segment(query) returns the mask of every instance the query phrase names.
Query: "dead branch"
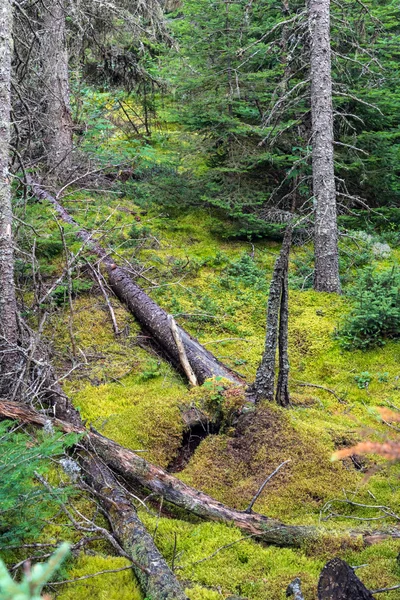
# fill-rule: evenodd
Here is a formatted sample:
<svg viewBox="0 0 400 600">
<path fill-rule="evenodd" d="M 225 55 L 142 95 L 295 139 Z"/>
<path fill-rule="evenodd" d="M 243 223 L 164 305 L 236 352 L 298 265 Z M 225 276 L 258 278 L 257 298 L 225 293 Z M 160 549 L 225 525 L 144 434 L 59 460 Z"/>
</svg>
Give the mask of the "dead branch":
<svg viewBox="0 0 400 600">
<path fill-rule="evenodd" d="M 254 505 L 257 499 L 258 499 L 266 485 L 279 471 L 283 466 L 289 462 L 290 462 L 290 458 L 280 464 L 265 480 L 260 487 L 248 506 L 245 510 L 244 512 L 249 513 L 251 513 Z"/>
</svg>

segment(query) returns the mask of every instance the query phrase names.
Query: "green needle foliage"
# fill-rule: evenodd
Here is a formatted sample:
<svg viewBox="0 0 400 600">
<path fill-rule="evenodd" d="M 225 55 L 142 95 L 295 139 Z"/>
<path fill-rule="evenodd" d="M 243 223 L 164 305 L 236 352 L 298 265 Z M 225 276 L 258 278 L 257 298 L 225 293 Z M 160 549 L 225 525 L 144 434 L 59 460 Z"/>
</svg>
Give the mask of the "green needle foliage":
<svg viewBox="0 0 400 600">
<path fill-rule="evenodd" d="M 63 454 L 66 448 L 76 442 L 76 436 L 52 432 L 39 434 L 40 438 L 34 438 L 23 432 L 8 421 L 3 421 L 0 425 L 0 547 L 5 548 L 16 545 L 26 538 L 33 538 L 38 535 L 46 522 L 58 509 L 57 496 L 65 500 L 70 491 L 68 488 L 55 488 L 54 495 L 44 489 L 35 478 L 35 474 L 46 475 L 51 467 L 50 458 Z"/>
<path fill-rule="evenodd" d="M 12 578 L 2 560 L 0 558 L 0 600 L 40 600 L 42 589 L 60 565 L 69 552 L 70 547 L 68 543 L 63 543 L 53 554 L 46 563 L 41 563 L 35 564 L 29 572 L 25 572 L 21 583 L 16 583 Z"/>
<path fill-rule="evenodd" d="M 383 346 L 386 339 L 395 339 L 400 337 L 400 273 L 394 269 L 381 272 L 375 272 L 370 267 L 364 271 L 352 292 L 355 299 L 355 304 L 353 309 L 344 321 L 337 334 L 342 346 L 346 349 L 360 349 L 364 350 L 376 346 Z"/>
</svg>

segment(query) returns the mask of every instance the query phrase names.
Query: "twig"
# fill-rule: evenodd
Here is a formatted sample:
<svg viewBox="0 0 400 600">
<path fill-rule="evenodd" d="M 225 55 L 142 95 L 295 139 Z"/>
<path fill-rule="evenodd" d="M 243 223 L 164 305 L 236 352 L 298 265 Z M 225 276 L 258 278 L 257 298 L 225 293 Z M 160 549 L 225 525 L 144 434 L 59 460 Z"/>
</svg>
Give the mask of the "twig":
<svg viewBox="0 0 400 600">
<path fill-rule="evenodd" d="M 396 585 L 391 587 L 383 588 L 371 591 L 371 594 L 382 593 L 391 591 L 395 590 L 400 589 L 400 584 Z"/>
<path fill-rule="evenodd" d="M 96 271 L 96 269 L 89 263 L 91 262 L 86 261 L 93 275 L 96 280 L 105 299 L 107 306 L 111 319 L 115 335 L 120 335 L 121 331 L 118 326 L 116 319 L 114 310 L 110 301 L 109 297 L 105 288 L 102 281 L 102 277 L 100 271 Z"/>
<path fill-rule="evenodd" d="M 256 501 L 259 497 L 266 485 L 272 478 L 274 476 L 275 476 L 282 467 L 289 462 L 290 462 L 290 458 L 282 463 L 269 475 L 268 476 L 262 484 L 248 506 L 244 512 L 247 513 L 251 513 L 254 505 Z"/>
<path fill-rule="evenodd" d="M 340 403 L 345 404 L 346 404 L 345 400 L 344 399 L 339 397 L 334 390 L 325 387 L 317 384 L 314 384 L 306 382 L 301 382 L 295 381 L 295 384 L 302 387 L 311 387 L 319 389 L 321 389 L 330 393 L 335 396 L 335 397 Z"/>
<path fill-rule="evenodd" d="M 130 569 L 132 569 L 133 565 L 133 562 L 131 565 L 123 567 L 117 569 L 113 569 L 103 570 L 93 574 L 90 574 L 86 575 L 73 579 L 66 580 L 54 582 L 50 582 L 46 585 L 61 585 L 65 584 L 74 583 L 78 581 L 84 580 L 98 576 L 104 574 L 111 573 L 115 573 Z"/>
<path fill-rule="evenodd" d="M 192 563 L 187 564 L 189 565 L 178 566 L 174 569 L 178 569 L 182 570 L 202 563 L 211 559 L 223 550 L 228 549 L 237 544 L 257 536 L 257 534 L 250 534 L 232 542 L 222 546 L 216 550 L 210 555 Z"/>
</svg>

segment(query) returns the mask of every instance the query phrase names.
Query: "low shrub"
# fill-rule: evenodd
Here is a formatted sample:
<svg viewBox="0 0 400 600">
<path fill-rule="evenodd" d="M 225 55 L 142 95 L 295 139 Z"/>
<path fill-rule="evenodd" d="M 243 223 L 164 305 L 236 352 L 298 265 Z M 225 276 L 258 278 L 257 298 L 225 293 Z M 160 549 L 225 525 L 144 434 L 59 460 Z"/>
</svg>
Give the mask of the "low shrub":
<svg viewBox="0 0 400 600">
<path fill-rule="evenodd" d="M 354 298 L 354 305 L 352 310 L 344 320 L 336 334 L 343 348 L 348 349 L 361 349 L 365 350 L 372 347 L 384 345 L 385 340 L 400 338 L 400 274 L 398 270 L 394 269 L 378 272 L 369 267 L 362 274 L 358 281 L 352 289 L 351 294 Z"/>
</svg>

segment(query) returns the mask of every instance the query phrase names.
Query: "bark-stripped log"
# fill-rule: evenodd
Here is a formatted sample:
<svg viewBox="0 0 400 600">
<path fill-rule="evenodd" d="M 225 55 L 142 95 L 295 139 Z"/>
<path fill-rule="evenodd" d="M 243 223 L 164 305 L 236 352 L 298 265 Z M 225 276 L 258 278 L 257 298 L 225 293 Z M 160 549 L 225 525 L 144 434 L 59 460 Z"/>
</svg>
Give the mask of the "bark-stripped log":
<svg viewBox="0 0 400 600">
<path fill-rule="evenodd" d="M 243 531 L 266 543 L 282 546 L 300 547 L 305 541 L 317 540 L 322 532 L 313 526 L 304 526 L 288 525 L 254 512 L 250 514 L 230 508 L 202 492 L 190 487 L 158 467 L 153 465 L 130 450 L 124 448 L 95 432 L 78 427 L 58 419 L 51 419 L 20 404 L 0 400 L 0 418 L 7 418 L 34 425 L 43 426 L 50 420 L 54 427 L 68 433 L 72 432 L 84 434 L 83 442 L 87 442 L 87 448 L 94 451 L 107 465 L 128 479 L 138 482 L 145 488 L 163 497 L 169 502 L 207 520 L 233 524 Z M 386 531 L 372 532 L 354 530 L 342 533 L 355 537 L 362 537 L 367 545 L 390 539 L 400 539 L 400 529 L 393 528 Z"/>
<path fill-rule="evenodd" d="M 78 228 L 77 237 L 86 243 L 88 248 L 99 257 L 107 272 L 110 285 L 117 297 L 125 304 L 141 325 L 152 337 L 162 349 L 176 368 L 182 372 L 181 361 L 178 348 L 172 333 L 168 317 L 168 313 L 161 308 L 134 282 L 129 274 L 122 268 L 116 265 L 104 248 L 94 241 L 92 235 L 80 227 L 77 223 L 60 204 L 59 202 L 30 178 L 28 178 L 28 182 L 33 192 L 38 199 L 45 200 L 51 203 L 62 220 Z M 234 383 L 240 384 L 244 383 L 241 377 L 223 364 L 210 352 L 182 328 L 178 326 L 179 335 L 184 346 L 187 358 L 199 384 L 203 383 L 207 378 L 217 377 L 223 377 Z"/>
<path fill-rule="evenodd" d="M 125 551 L 142 569 L 134 564 L 133 569 L 142 589 L 145 597 L 155 600 L 188 600 L 178 581 L 157 549 L 151 536 L 147 531 L 140 520 L 125 490 L 121 487 L 109 468 L 100 461 L 89 454 L 85 454 L 80 461 L 89 482 L 99 496 L 100 502 L 106 510 L 114 534 Z"/>
</svg>

